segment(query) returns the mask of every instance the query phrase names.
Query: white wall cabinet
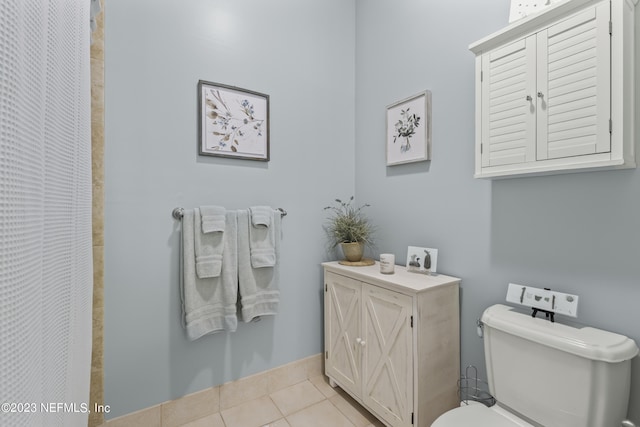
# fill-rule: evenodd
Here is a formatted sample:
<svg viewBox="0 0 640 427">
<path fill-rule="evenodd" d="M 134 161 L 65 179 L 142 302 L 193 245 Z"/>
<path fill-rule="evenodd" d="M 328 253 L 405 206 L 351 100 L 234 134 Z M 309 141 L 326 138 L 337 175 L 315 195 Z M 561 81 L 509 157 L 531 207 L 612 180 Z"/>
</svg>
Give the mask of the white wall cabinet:
<svg viewBox="0 0 640 427">
<path fill-rule="evenodd" d="M 388 275 L 379 274 L 379 265 L 364 267 L 346 267 L 336 262 L 324 263 L 325 293 L 324 299 L 325 331 L 325 372 L 334 387 L 338 385 L 388 426 L 414 426 L 427 427 L 441 414 L 458 405 L 457 384 L 460 375 L 459 336 L 459 279 L 445 275 L 429 276 L 407 272 L 404 267 L 396 266 L 396 274 Z"/>
<path fill-rule="evenodd" d="M 624 0 L 599 1 L 569 0 L 550 7 L 543 12 L 516 22 L 503 30 L 470 46 L 476 57 L 476 177 L 487 178 L 527 174 L 555 173 L 602 168 L 620 168 L 635 167 L 634 146 L 634 70 L 633 29 L 635 8 L 631 2 Z"/>
</svg>

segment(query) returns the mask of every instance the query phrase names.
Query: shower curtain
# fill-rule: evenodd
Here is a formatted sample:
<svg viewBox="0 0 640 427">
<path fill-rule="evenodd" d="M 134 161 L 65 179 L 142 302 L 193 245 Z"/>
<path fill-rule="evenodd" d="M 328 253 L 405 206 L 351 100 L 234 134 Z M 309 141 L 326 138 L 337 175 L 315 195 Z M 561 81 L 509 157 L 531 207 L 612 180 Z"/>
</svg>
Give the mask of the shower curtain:
<svg viewBox="0 0 640 427">
<path fill-rule="evenodd" d="M 91 356 L 92 286 L 90 103 L 89 6 L 88 0 L 0 0 L 0 405 L 0 426 L 87 426 Z"/>
</svg>

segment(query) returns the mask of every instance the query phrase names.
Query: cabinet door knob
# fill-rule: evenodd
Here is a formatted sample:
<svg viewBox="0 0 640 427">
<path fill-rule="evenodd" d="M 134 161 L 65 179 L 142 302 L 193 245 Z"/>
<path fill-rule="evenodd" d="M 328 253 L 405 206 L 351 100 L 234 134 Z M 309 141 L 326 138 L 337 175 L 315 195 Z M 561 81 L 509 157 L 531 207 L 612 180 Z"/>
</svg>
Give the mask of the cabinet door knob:
<svg viewBox="0 0 640 427">
<path fill-rule="evenodd" d="M 358 337 L 358 338 L 355 339 L 356 344 L 358 344 L 363 345 L 361 344 L 362 340 L 362 339 Z"/>
<path fill-rule="evenodd" d="M 360 344 L 363 348 L 366 344 L 367 343 L 363 340 L 360 340 Z"/>
<path fill-rule="evenodd" d="M 526 96 L 526 101 L 532 101 L 532 97 L 529 95 Z"/>
<path fill-rule="evenodd" d="M 537 95 L 539 98 L 543 98 L 543 96 L 544 96 L 542 92 L 538 92 Z"/>
</svg>

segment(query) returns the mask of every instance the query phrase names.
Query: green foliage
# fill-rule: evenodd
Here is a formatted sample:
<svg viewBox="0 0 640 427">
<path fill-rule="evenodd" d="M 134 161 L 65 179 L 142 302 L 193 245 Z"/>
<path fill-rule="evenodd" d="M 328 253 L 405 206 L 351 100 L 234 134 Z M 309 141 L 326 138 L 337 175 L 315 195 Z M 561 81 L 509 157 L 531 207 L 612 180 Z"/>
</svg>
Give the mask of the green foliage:
<svg viewBox="0 0 640 427">
<path fill-rule="evenodd" d="M 368 245 L 372 244 L 372 236 L 374 229 L 365 215 L 363 209 L 370 206 L 368 203 L 358 207 L 351 206 L 354 198 L 352 195 L 347 203 L 337 198 L 334 205 L 325 207 L 324 210 L 328 210 L 332 213 L 327 219 L 326 231 L 331 242 L 331 246 L 335 247 L 342 243 L 348 243 L 359 242 Z"/>
</svg>

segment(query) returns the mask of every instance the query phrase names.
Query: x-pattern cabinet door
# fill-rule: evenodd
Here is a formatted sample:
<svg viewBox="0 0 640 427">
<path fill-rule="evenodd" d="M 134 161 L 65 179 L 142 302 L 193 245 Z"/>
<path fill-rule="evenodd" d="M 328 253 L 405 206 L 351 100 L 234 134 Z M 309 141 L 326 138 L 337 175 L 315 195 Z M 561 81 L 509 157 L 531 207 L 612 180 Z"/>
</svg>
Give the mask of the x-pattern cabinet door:
<svg viewBox="0 0 640 427">
<path fill-rule="evenodd" d="M 341 384 L 346 390 L 359 394 L 361 389 L 361 346 L 355 341 L 361 337 L 361 307 L 362 283 L 353 279 L 328 272 L 326 276 L 325 309 L 325 350 L 327 354 L 326 373 Z"/>
<path fill-rule="evenodd" d="M 406 295 L 373 286 L 364 285 L 363 290 L 363 326 L 361 346 L 363 350 L 362 364 L 363 390 L 363 402 L 380 414 L 390 426 L 403 426 L 410 425 L 413 411 L 413 361 L 412 310 L 412 298 Z"/>
</svg>

